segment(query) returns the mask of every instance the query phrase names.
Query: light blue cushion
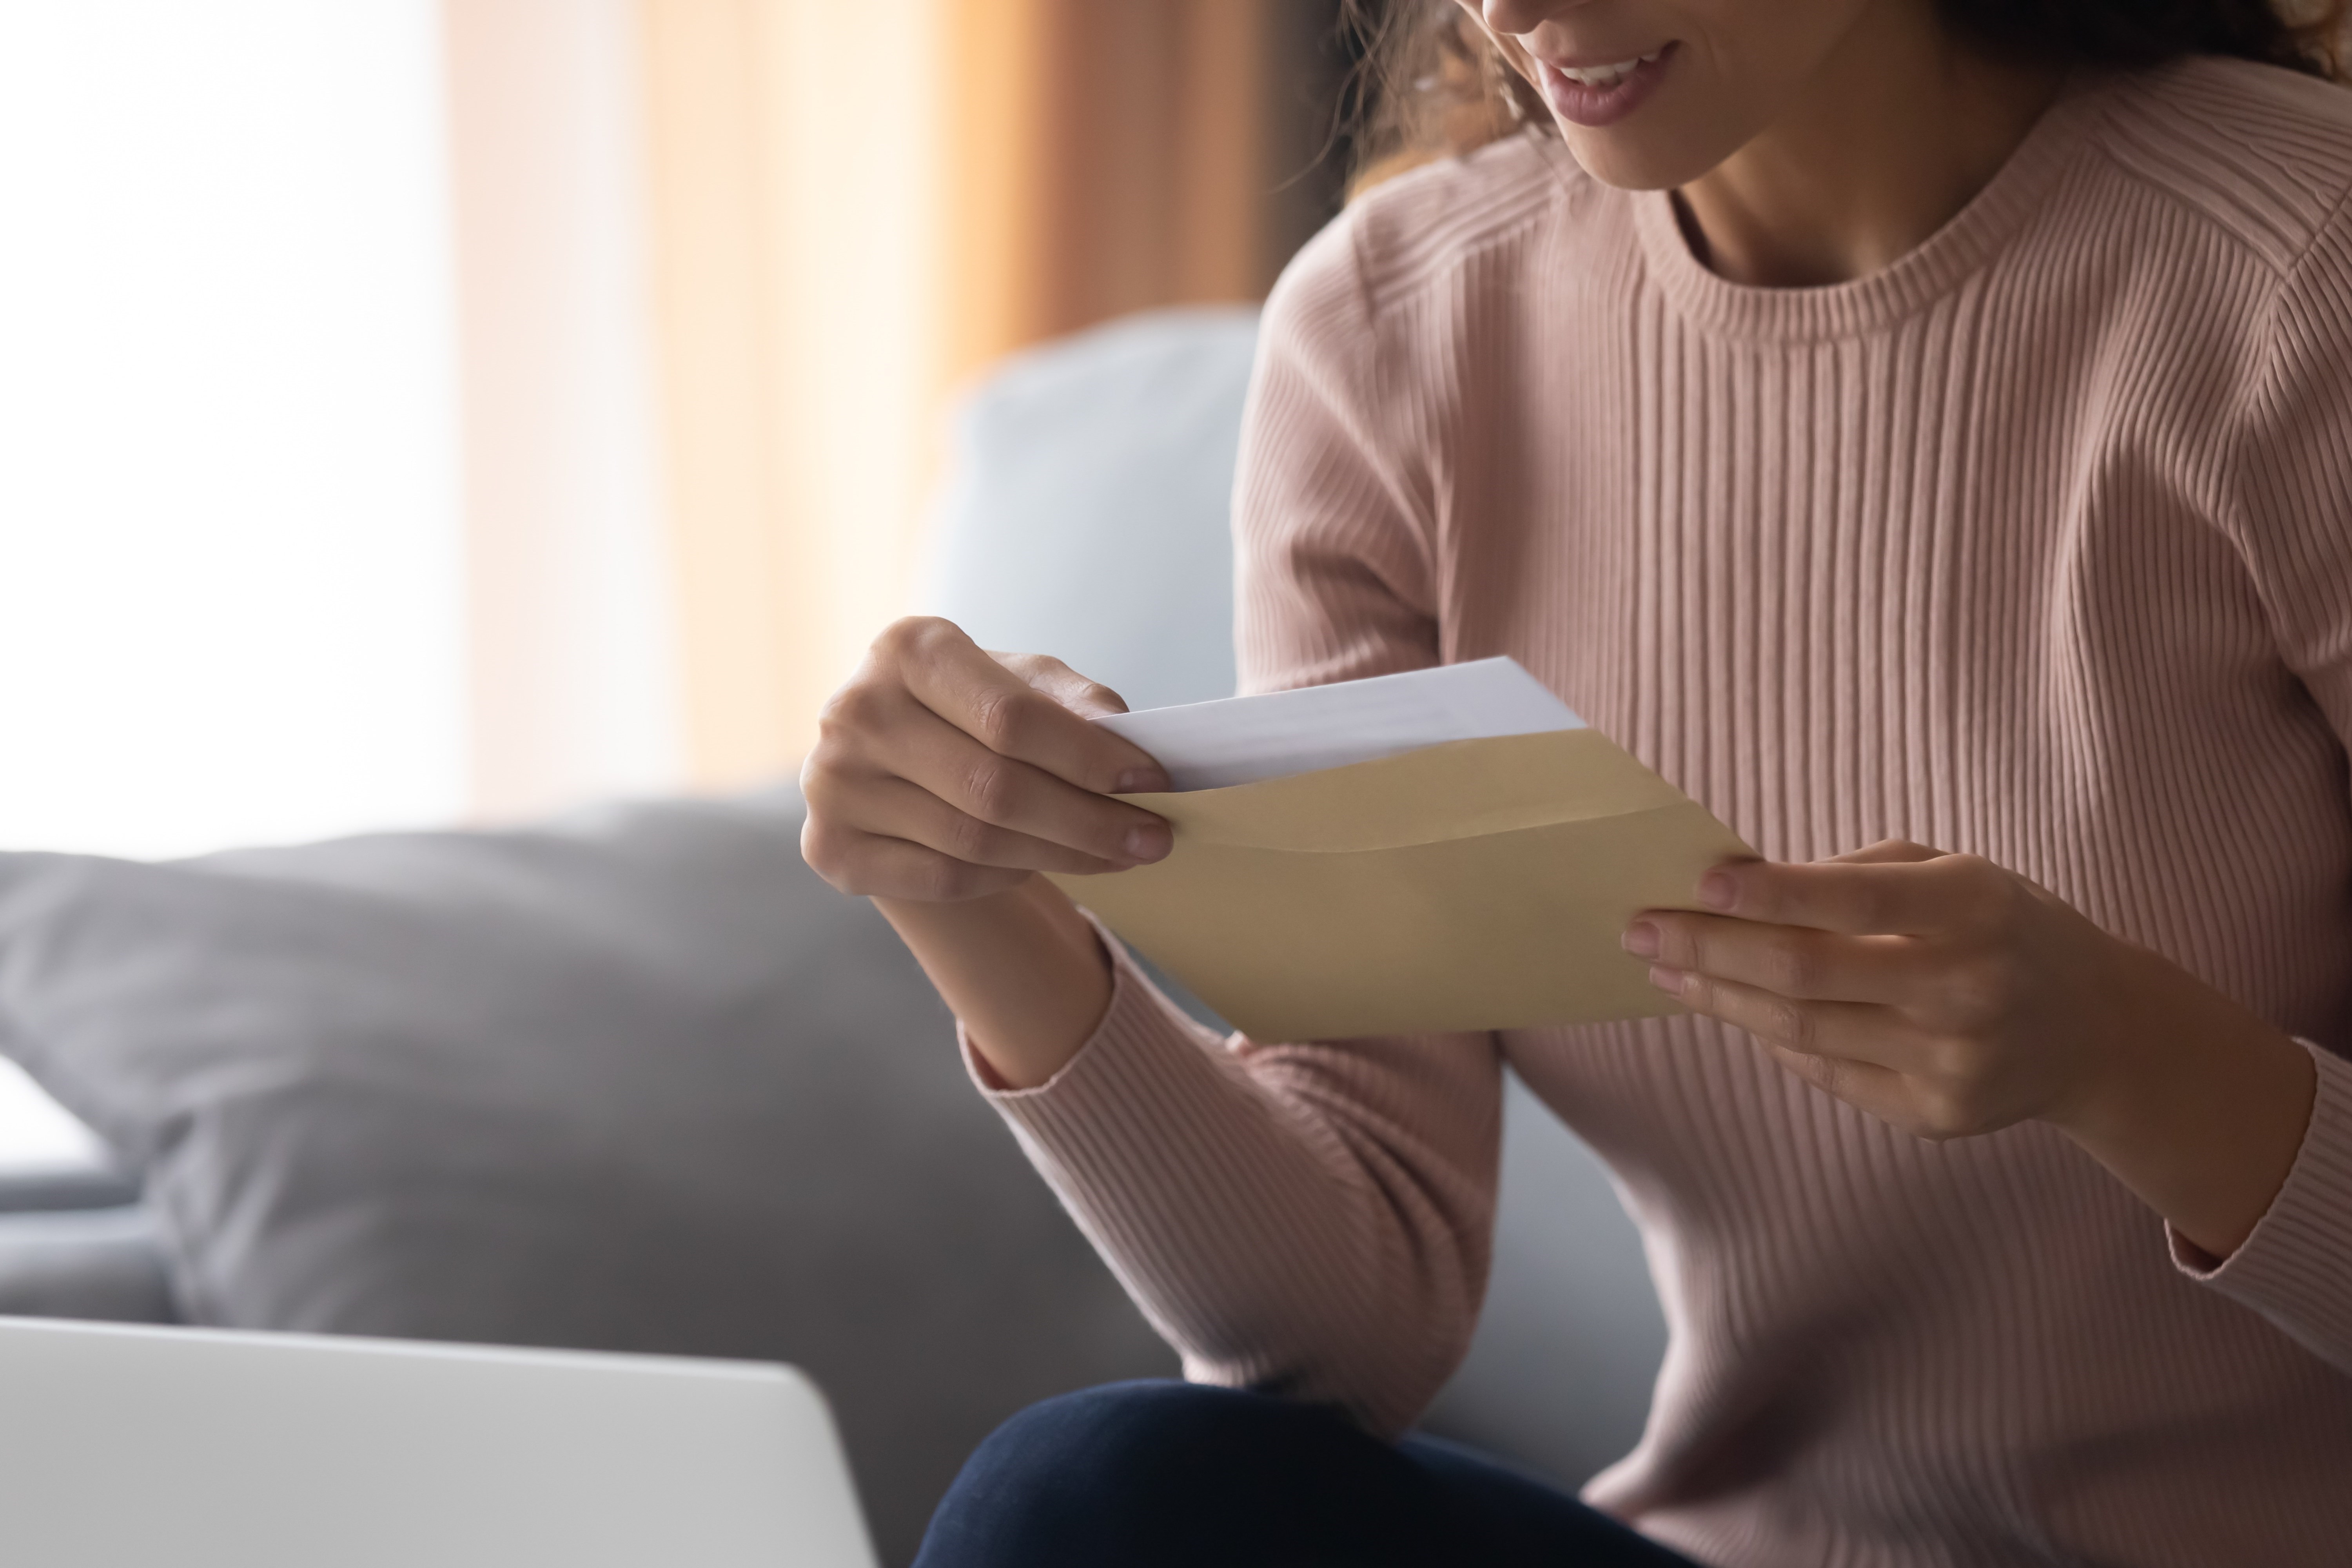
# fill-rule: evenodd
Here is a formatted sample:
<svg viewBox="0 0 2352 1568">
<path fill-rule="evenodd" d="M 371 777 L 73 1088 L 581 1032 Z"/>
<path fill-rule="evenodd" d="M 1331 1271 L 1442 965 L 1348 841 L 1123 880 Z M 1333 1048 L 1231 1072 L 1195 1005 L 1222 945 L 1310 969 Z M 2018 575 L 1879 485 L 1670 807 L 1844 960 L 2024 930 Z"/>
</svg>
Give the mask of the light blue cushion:
<svg viewBox="0 0 2352 1568">
<path fill-rule="evenodd" d="M 1233 695 L 1233 560 L 1227 521 L 1243 407 L 1256 338 L 1256 312 L 1235 307 L 1150 311 L 1010 359 L 966 396 L 955 420 L 950 473 L 932 518 L 918 601 L 921 611 L 953 620 L 987 648 L 1053 654 L 1117 690 L 1137 710 Z"/>
</svg>

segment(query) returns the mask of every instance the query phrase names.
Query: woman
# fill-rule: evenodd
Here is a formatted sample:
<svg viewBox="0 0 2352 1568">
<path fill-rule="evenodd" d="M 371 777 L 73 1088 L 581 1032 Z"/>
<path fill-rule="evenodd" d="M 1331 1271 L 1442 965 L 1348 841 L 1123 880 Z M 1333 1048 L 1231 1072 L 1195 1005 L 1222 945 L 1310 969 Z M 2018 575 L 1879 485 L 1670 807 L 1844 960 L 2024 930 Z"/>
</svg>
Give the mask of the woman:
<svg viewBox="0 0 2352 1568">
<path fill-rule="evenodd" d="M 883 907 L 961 1019 L 972 1070 L 1185 1363 L 1192 1384 L 1096 1391 L 1029 1412 L 983 1447 L 935 1522 L 925 1563 L 2340 1563 L 2352 1539 L 2352 95 L 2323 79 L 2340 13 L 2295 27 L 2252 0 L 1485 0 L 1465 31 L 1507 136 L 1379 186 L 1298 258 L 1270 302 L 1237 499 L 1244 684 L 1262 690 L 1507 653 L 1759 847 L 1623 938 L 1688 1016 L 1616 1026 L 1302 1044 L 1204 1039 L 1035 870 L 1112 873 L 1168 852 L 1165 826 L 1111 795 L 1156 785 L 1152 760 L 1083 721 L 1118 699 L 1047 658 L 989 657 L 939 622 L 895 626 L 834 703 L 806 777 L 811 862 Z M 1505 1063 L 1612 1163 L 1645 1233 L 1674 1338 L 1643 1442 L 1575 1500 L 1402 1432 L 1462 1355 L 1485 1283 Z"/>
</svg>

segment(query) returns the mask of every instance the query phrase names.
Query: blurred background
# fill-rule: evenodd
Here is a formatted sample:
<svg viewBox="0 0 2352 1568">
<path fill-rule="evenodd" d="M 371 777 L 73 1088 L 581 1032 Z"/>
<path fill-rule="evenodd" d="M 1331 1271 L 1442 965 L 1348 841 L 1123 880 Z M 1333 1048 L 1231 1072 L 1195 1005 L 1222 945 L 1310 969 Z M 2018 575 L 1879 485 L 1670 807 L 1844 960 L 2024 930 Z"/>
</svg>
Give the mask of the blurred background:
<svg viewBox="0 0 2352 1568">
<path fill-rule="evenodd" d="M 0 0 L 0 846 L 163 857 L 385 826 L 515 820 L 597 796 L 732 787 L 791 771 L 809 740 L 816 706 L 907 597 L 951 399 L 982 367 L 1023 346 L 1155 304 L 1258 300 L 1295 247 L 1336 210 L 1343 157 L 1328 155 L 1346 56 L 1328 0 Z"/>
<path fill-rule="evenodd" d="M 793 1361 L 833 1396 L 885 1562 L 903 1562 L 971 1446 L 1023 1405 L 1076 1386 L 1172 1371 L 1172 1360 L 967 1081 L 939 999 L 887 924 L 806 869 L 789 790 L 821 704 L 881 626 L 919 603 L 957 616 L 991 646 L 1052 648 L 1153 705 L 1232 690 L 1229 489 L 1259 300 L 1295 249 L 1335 213 L 1354 150 L 1333 131 L 1355 67 L 1329 0 L 0 0 L 0 1313 Z M 1432 1427 L 1572 1483 L 1626 1450 L 1641 1431 L 1665 1335 L 1641 1249 L 1601 1163 L 1519 1089 L 1511 1090 L 1492 1286 L 1471 1355 L 1428 1416 Z"/>
</svg>

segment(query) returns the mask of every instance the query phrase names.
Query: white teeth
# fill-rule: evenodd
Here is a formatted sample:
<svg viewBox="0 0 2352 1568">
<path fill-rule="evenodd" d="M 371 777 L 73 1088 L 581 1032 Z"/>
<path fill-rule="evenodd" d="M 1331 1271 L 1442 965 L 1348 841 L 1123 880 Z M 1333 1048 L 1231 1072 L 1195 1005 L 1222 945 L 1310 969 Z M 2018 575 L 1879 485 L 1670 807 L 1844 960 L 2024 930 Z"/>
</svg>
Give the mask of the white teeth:
<svg viewBox="0 0 2352 1568">
<path fill-rule="evenodd" d="M 1560 73 L 1570 79 L 1587 86 L 1603 88 L 1613 86 L 1631 71 L 1638 62 L 1627 62 L 1620 64 L 1585 68 L 1563 68 Z"/>
<path fill-rule="evenodd" d="M 1642 65 L 1654 62 L 1664 54 L 1662 49 L 1624 62 L 1593 68 L 1560 68 L 1560 74 L 1570 79 L 1589 87 L 1605 89 L 1617 85 Z"/>
</svg>

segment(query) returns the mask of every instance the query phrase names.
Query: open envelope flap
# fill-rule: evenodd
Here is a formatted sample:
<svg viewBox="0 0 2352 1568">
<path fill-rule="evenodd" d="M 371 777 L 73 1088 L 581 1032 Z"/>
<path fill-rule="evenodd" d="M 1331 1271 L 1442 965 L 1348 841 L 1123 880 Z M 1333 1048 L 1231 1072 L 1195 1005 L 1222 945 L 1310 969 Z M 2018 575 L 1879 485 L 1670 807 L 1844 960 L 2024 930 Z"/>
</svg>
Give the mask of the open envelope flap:
<svg viewBox="0 0 2352 1568">
<path fill-rule="evenodd" d="M 1303 852 L 1341 853 L 1399 847 L 1639 812 L 1686 802 L 1686 797 L 1596 730 L 1581 729 L 1448 742 L 1396 756 L 1252 784 L 1194 792 L 1140 794 L 1122 797 L 1169 820 L 1180 847 L 1185 840 Z"/>
<path fill-rule="evenodd" d="M 1055 882 L 1242 1031 L 1260 1041 L 1339 1038 L 1362 1035 L 1580 1023 L 1675 1011 L 1618 941 L 1625 922 L 1643 908 L 1687 907 L 1706 869 L 1746 850 L 1738 837 L 1693 802 L 1680 801 L 1643 810 L 1344 854 L 1191 841 L 1161 862 L 1103 877 L 1054 877 Z"/>
</svg>

